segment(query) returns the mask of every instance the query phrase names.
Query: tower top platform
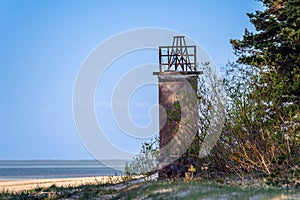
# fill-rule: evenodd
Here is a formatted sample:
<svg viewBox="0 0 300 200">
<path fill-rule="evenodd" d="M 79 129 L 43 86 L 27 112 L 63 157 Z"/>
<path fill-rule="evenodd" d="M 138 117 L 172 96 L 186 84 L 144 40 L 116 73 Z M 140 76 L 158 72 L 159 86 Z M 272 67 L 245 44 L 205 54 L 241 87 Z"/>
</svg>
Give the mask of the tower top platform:
<svg viewBox="0 0 300 200">
<path fill-rule="evenodd" d="M 153 72 L 153 75 L 156 75 L 162 78 L 169 78 L 167 77 L 174 78 L 185 78 L 189 76 L 196 76 L 200 74 L 202 74 L 202 72 L 200 71 L 176 71 L 168 70 L 170 71 L 157 72 Z"/>
</svg>

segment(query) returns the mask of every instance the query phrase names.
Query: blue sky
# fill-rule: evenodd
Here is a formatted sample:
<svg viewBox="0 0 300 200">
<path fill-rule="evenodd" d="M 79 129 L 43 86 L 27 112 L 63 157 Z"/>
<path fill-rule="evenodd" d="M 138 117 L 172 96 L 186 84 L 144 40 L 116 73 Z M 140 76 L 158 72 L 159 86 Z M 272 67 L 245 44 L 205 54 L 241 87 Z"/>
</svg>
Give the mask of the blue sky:
<svg viewBox="0 0 300 200">
<path fill-rule="evenodd" d="M 0 0 L 0 70 L 0 89 L 1 93 L 0 104 L 0 135 L 0 159 L 88 159 L 92 157 L 83 146 L 77 133 L 72 114 L 72 96 L 74 83 L 80 66 L 92 50 L 100 43 L 111 36 L 130 29 L 145 27 L 158 27 L 172 29 L 184 33 L 200 43 L 219 67 L 224 67 L 228 60 L 235 60 L 229 41 L 232 38 L 241 38 L 245 28 L 252 28 L 245 13 L 261 9 L 261 5 L 253 0 L 246 1 L 236 0 L 223 1 L 214 0 L 163 1 L 159 0 L 133 1 L 135 0 L 123 1 L 110 0 L 104 1 L 34 1 Z M 148 117 L 147 110 L 151 105 L 156 103 L 156 91 L 154 87 L 145 87 L 132 97 L 137 101 L 130 108 L 133 119 L 141 125 L 147 124 Z M 138 152 L 140 143 L 129 140 L 115 141 L 133 152 Z M 127 61 L 134 60 L 138 57 L 145 58 L 145 62 L 152 62 L 153 58 L 145 56 L 148 51 L 127 58 Z M 96 112 L 99 118 L 104 117 L 108 111 Z M 107 75 L 109 80 L 109 75 L 118 72 L 118 68 L 113 68 Z M 114 129 L 115 125 L 108 121 L 107 130 Z M 100 97 L 96 91 L 96 98 Z M 149 50 L 149 55 L 154 53 Z M 99 100 L 99 106 L 103 102 Z"/>
</svg>

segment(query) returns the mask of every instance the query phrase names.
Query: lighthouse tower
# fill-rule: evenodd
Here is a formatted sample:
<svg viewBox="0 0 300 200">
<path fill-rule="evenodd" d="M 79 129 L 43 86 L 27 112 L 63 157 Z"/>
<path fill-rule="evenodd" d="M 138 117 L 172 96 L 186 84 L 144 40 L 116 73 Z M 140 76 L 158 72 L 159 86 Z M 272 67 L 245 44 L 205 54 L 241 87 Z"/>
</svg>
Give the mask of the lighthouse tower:
<svg viewBox="0 0 300 200">
<path fill-rule="evenodd" d="M 198 104 L 195 98 L 197 95 L 197 82 L 198 76 L 201 72 L 197 71 L 196 46 L 190 46 L 186 45 L 185 36 L 174 36 L 172 46 L 159 46 L 159 72 L 152 73 L 158 77 L 159 103 L 162 108 L 159 111 L 160 142 L 159 171 L 158 173 L 159 179 L 165 179 L 177 177 L 182 177 L 187 170 L 193 163 L 197 154 L 197 150 L 199 146 L 198 135 Z"/>
</svg>

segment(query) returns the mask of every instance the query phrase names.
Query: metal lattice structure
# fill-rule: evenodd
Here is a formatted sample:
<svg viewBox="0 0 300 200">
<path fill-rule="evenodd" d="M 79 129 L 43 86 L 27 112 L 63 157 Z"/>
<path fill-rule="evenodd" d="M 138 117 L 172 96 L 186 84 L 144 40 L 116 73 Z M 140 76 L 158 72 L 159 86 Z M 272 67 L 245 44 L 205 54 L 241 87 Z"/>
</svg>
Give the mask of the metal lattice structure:
<svg viewBox="0 0 300 200">
<path fill-rule="evenodd" d="M 159 49 L 159 60 L 160 72 L 169 71 L 181 71 L 185 72 L 190 71 L 190 72 L 197 71 L 196 56 L 196 46 L 187 46 L 185 40 L 185 36 L 174 36 L 173 39 L 173 45 L 171 46 L 160 46 Z"/>
</svg>

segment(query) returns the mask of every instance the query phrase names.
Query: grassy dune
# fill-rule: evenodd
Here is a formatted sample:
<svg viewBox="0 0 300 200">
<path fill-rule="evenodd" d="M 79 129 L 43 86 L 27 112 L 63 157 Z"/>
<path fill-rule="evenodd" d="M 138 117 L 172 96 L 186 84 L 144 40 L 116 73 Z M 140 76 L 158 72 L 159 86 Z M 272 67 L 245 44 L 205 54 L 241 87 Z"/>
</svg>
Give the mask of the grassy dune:
<svg viewBox="0 0 300 200">
<path fill-rule="evenodd" d="M 259 199 L 277 199 L 300 199 L 300 191 L 292 188 L 287 191 L 286 189 L 274 188 L 268 188 L 245 186 L 232 186 L 208 182 L 188 182 L 188 183 L 181 181 L 148 181 L 138 180 L 140 181 L 126 182 L 115 184 L 87 184 L 78 186 L 60 187 L 53 185 L 46 188 L 38 188 L 21 192 L 13 193 L 3 191 L 0 195 L 0 199 L 78 199 L 190 199 L 250 199 L 254 200 Z"/>
</svg>

